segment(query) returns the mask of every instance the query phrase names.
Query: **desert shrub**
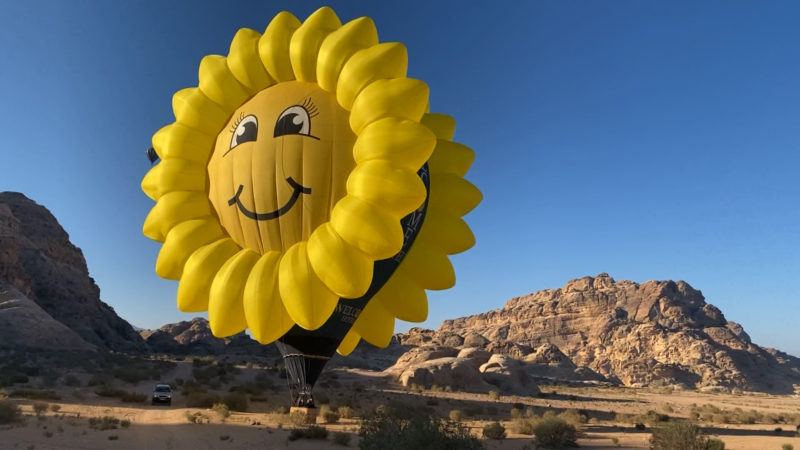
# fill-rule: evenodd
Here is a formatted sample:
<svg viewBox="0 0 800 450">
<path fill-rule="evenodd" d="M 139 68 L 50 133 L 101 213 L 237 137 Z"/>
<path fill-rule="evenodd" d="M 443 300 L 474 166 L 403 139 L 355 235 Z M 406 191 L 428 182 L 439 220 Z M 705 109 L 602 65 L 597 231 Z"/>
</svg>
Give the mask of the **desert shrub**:
<svg viewBox="0 0 800 450">
<path fill-rule="evenodd" d="M 639 431 L 642 431 L 646 429 L 646 426 L 642 423 L 636 423 L 634 426 L 635 429 Z"/>
<path fill-rule="evenodd" d="M 130 420 L 126 419 L 124 419 L 120 421 L 120 426 L 123 428 L 129 428 L 131 424 Z"/>
<path fill-rule="evenodd" d="M 512 419 L 516 419 L 523 418 L 524 416 L 524 412 L 522 408 L 512 407 L 511 411 L 510 409 L 510 414 Z"/>
<path fill-rule="evenodd" d="M 341 406 L 337 409 L 339 413 L 342 418 L 351 418 L 355 417 L 355 410 L 352 408 L 348 406 Z"/>
<path fill-rule="evenodd" d="M 320 409 L 320 415 L 323 419 L 325 423 L 332 424 L 338 422 L 341 416 L 336 410 L 332 408 L 328 405 L 323 405 Z"/>
<path fill-rule="evenodd" d="M 363 419 L 361 423 L 359 448 L 363 450 L 414 450 L 422 448 L 432 448 L 444 450 L 469 450 L 482 448 L 480 442 L 470 434 L 467 428 L 462 424 L 443 420 L 435 417 L 423 411 L 416 411 L 412 408 L 399 409 L 388 406 L 389 414 L 377 414 Z"/>
<path fill-rule="evenodd" d="M 494 390 L 490 390 L 488 394 L 489 399 L 493 401 L 498 401 L 500 400 L 500 396 L 499 392 Z"/>
<path fill-rule="evenodd" d="M 700 429 L 693 423 L 672 422 L 652 428 L 652 435 L 650 439 L 651 449 L 656 450 L 706 450 L 708 445 L 709 439 L 701 433 Z"/>
<path fill-rule="evenodd" d="M 112 416 L 105 416 L 98 418 L 89 418 L 89 427 L 93 429 L 102 431 L 103 430 L 116 429 L 120 423 L 120 420 Z"/>
<path fill-rule="evenodd" d="M 212 357 L 197 357 L 193 359 L 192 364 L 194 368 L 204 367 L 210 365 L 214 362 L 214 358 Z"/>
<path fill-rule="evenodd" d="M 142 394 L 135 392 L 131 392 L 123 391 L 119 397 L 122 402 L 129 403 L 141 403 L 146 401 L 148 397 L 144 394 Z"/>
<path fill-rule="evenodd" d="M 347 433 L 343 432 L 338 432 L 333 434 L 332 439 L 333 442 L 338 445 L 344 446 L 348 446 L 350 442 L 351 438 L 351 435 Z"/>
<path fill-rule="evenodd" d="M 219 396 L 216 395 L 216 394 L 204 392 L 193 392 L 188 395 L 186 403 L 188 407 L 205 408 L 211 408 L 215 404 L 220 402 Z"/>
<path fill-rule="evenodd" d="M 185 415 L 186 415 L 187 420 L 192 423 L 202 423 L 204 419 L 207 419 L 207 417 L 199 412 L 195 412 L 193 413 L 189 411 L 186 411 Z"/>
<path fill-rule="evenodd" d="M 212 406 L 212 410 L 218 415 L 221 420 L 223 420 L 227 419 L 230 415 L 231 414 L 229 409 L 227 405 L 223 403 L 217 403 Z"/>
<path fill-rule="evenodd" d="M 483 437 L 494 440 L 503 440 L 506 436 L 506 431 L 505 427 L 498 422 L 494 422 L 484 426 L 482 433 Z"/>
<path fill-rule="evenodd" d="M 463 414 L 461 410 L 451 410 L 449 413 L 449 417 L 451 421 L 459 422 L 463 419 Z"/>
<path fill-rule="evenodd" d="M 104 397 L 121 397 L 126 394 L 126 391 L 108 385 L 102 384 L 97 387 L 94 392 L 99 396 Z"/>
<path fill-rule="evenodd" d="M 229 440 L 230 439 L 230 435 L 220 435 L 219 438 L 220 440 L 225 441 Z"/>
<path fill-rule="evenodd" d="M 8 395 L 11 397 L 20 397 L 29 399 L 34 400 L 60 400 L 61 398 L 55 391 L 51 390 L 25 389 L 18 389 L 13 391 Z"/>
<path fill-rule="evenodd" d="M 279 405 L 281 406 L 276 407 L 274 411 L 275 414 L 289 414 L 290 412 L 290 408 L 284 405 Z"/>
<path fill-rule="evenodd" d="M 533 432 L 536 437 L 536 441 L 539 445 L 550 448 L 556 448 L 577 447 L 576 438 L 577 440 L 577 431 L 575 427 L 564 420 L 559 418 L 545 418 L 538 422 L 534 428 Z"/>
<path fill-rule="evenodd" d="M 588 420 L 587 416 L 574 409 L 561 412 L 557 417 L 563 420 L 574 427 L 578 427 L 582 424 L 587 424 Z"/>
<path fill-rule="evenodd" d="M 709 438 L 706 444 L 705 450 L 725 450 L 725 443 L 722 441 L 718 439 L 713 438 Z"/>
<path fill-rule="evenodd" d="M 243 412 L 248 410 L 249 406 L 249 400 L 247 396 L 241 393 L 236 392 L 232 392 L 225 395 L 222 401 L 230 410 Z"/>
<path fill-rule="evenodd" d="M 49 404 L 42 402 L 34 402 L 32 405 L 33 410 L 36 416 L 40 416 L 49 409 Z"/>
<path fill-rule="evenodd" d="M 781 447 L 782 450 L 794 450 L 794 448 L 792 444 L 784 443 Z"/>
<path fill-rule="evenodd" d="M 534 435 L 534 428 L 540 419 L 537 417 L 520 417 L 512 421 L 511 427 L 514 432 L 519 434 L 528 435 Z"/>
<path fill-rule="evenodd" d="M 18 406 L 6 400 L 0 400 L 0 424 L 6 424 L 11 423 L 19 419 L 21 415 L 21 412 Z"/>
<path fill-rule="evenodd" d="M 323 440 L 327 439 L 328 431 L 324 427 L 313 425 L 310 426 L 292 429 L 288 438 L 289 441 L 293 441 L 301 439 L 319 440 Z"/>
<path fill-rule="evenodd" d="M 60 411 L 61 407 L 61 405 L 57 404 L 51 404 L 50 407 L 49 407 L 52 412 L 56 413 Z"/>
</svg>

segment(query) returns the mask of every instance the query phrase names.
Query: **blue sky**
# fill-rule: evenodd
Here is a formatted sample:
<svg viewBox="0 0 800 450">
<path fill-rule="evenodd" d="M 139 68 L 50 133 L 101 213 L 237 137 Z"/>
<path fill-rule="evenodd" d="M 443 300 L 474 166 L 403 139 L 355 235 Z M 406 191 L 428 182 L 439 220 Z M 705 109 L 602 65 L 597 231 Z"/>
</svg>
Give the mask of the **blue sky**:
<svg viewBox="0 0 800 450">
<path fill-rule="evenodd" d="M 452 290 L 429 293 L 430 315 L 424 326 L 435 328 L 445 319 L 501 307 L 509 298 L 542 289 L 563 286 L 569 279 L 605 272 L 620 280 L 684 279 L 698 289 L 730 319 L 741 323 L 757 343 L 800 355 L 798 282 L 800 273 L 800 151 L 800 29 L 795 25 L 800 7 L 793 2 L 507 2 L 501 11 L 488 2 L 328 2 L 344 22 L 366 14 L 375 20 L 381 41 L 402 41 L 409 50 L 409 75 L 430 85 L 432 110 L 453 115 L 458 123 L 456 140 L 473 148 L 478 156 L 468 178 L 484 192 L 484 202 L 467 217 L 479 243 L 470 251 L 452 258 L 459 281 Z M 180 88 L 196 85 L 198 61 L 206 54 L 225 54 L 236 30 L 242 26 L 262 31 L 277 11 L 288 10 L 302 20 L 322 4 L 307 2 L 110 2 L 98 1 L 4 2 L 0 4 L 0 130 L 4 139 L 0 190 L 20 191 L 49 208 L 83 251 L 104 300 L 133 325 L 150 328 L 192 317 L 175 307 L 176 282 L 158 279 L 153 269 L 159 245 L 141 235 L 141 225 L 152 204 L 138 186 L 149 165 L 143 154 L 154 131 L 172 121 L 171 95 Z M 400 331 L 413 325 L 398 322 Z"/>
</svg>

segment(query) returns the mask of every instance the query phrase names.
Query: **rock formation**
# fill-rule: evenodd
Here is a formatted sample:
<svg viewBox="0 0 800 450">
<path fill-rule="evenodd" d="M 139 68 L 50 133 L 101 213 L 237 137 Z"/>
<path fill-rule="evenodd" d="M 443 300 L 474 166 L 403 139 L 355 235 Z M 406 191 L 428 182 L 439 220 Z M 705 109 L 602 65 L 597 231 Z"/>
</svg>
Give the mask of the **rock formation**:
<svg viewBox="0 0 800 450">
<path fill-rule="evenodd" d="M 33 301 L 27 298 L 14 288 L 0 282 L 0 347 L 13 348 L 66 350 L 93 350 L 97 347 L 86 342 L 76 333 L 63 324 L 55 320 Z"/>
<path fill-rule="evenodd" d="M 191 320 L 163 326 L 157 330 L 142 330 L 140 333 L 154 353 L 159 353 L 181 355 L 243 355 L 269 357 L 278 357 L 279 355 L 274 345 L 263 346 L 243 332 L 224 338 L 214 338 L 206 319 L 197 317 Z"/>
<path fill-rule="evenodd" d="M 485 341 L 479 347 L 527 362 L 530 373 L 561 377 L 567 375 L 591 379 L 604 378 L 629 386 L 660 385 L 680 385 L 690 388 L 711 389 L 726 388 L 790 394 L 794 391 L 793 384 L 800 384 L 800 359 L 753 344 L 740 325 L 727 321 L 720 310 L 706 302 L 701 292 L 682 281 L 649 281 L 641 284 L 630 281 L 616 281 L 606 273 L 594 277 L 586 277 L 570 281 L 562 289 L 550 289 L 509 300 L 503 308 L 472 316 L 444 321 L 437 331 L 411 329 L 400 341 L 441 345 L 446 339 L 455 343 L 454 334 L 473 345 Z"/>
<path fill-rule="evenodd" d="M 146 344 L 127 322 L 119 317 L 110 306 L 101 301 L 99 289 L 89 274 L 82 252 L 70 242 L 68 235 L 49 211 L 21 194 L 3 191 L 0 195 L 0 281 L 14 287 L 23 295 L 36 303 L 50 316 L 78 334 L 83 340 L 100 348 L 121 351 L 147 351 Z"/>
</svg>

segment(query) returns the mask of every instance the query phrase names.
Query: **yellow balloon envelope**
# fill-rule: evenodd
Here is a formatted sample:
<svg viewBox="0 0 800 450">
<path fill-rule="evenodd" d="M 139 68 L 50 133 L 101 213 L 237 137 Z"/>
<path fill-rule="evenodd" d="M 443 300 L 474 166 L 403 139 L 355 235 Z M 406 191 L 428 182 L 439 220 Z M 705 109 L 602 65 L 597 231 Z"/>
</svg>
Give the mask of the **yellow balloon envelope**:
<svg viewBox="0 0 800 450">
<path fill-rule="evenodd" d="M 153 135 L 153 147 L 162 160 L 142 180 L 142 190 L 157 202 L 145 221 L 143 234 L 163 243 L 155 268 L 161 277 L 179 279 L 178 306 L 183 311 L 208 311 L 211 329 L 216 336 L 228 336 L 249 328 L 255 338 L 265 344 L 288 335 L 326 337 L 328 350 L 348 354 L 362 338 L 380 347 L 389 344 L 396 319 L 423 321 L 428 313 L 425 289 L 446 289 L 456 281 L 447 256 L 471 248 L 475 239 L 461 217 L 480 203 L 481 193 L 463 178 L 475 157 L 470 148 L 452 141 L 455 122 L 447 115 L 428 113 L 428 87 L 424 82 L 406 77 L 407 51 L 399 42 L 380 43 L 372 20 L 363 16 L 343 25 L 332 10 L 324 6 L 302 22 L 285 11 L 271 21 L 263 34 L 245 28 L 235 34 L 227 56 L 209 55 L 200 62 L 198 86 L 180 90 L 172 97 L 176 121 Z"/>
</svg>

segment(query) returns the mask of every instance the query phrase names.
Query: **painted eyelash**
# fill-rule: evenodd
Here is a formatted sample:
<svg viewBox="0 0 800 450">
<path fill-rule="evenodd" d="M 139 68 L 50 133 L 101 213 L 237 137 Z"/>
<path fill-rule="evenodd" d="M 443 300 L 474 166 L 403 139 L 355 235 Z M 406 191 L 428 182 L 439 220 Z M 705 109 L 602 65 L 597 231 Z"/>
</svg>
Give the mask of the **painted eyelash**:
<svg viewBox="0 0 800 450">
<path fill-rule="evenodd" d="M 316 106 L 313 102 L 309 96 L 308 98 L 306 98 L 301 106 L 309 113 L 309 118 L 311 118 L 315 117 L 320 114 Z"/>
<path fill-rule="evenodd" d="M 242 112 L 241 111 L 240 115 L 235 121 L 231 128 L 231 133 L 234 133 L 236 129 L 243 119 L 244 117 L 244 113 Z"/>
</svg>

